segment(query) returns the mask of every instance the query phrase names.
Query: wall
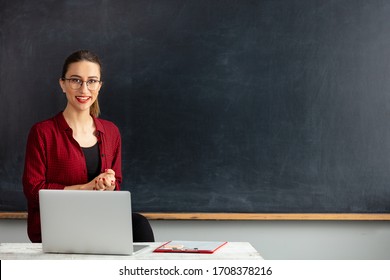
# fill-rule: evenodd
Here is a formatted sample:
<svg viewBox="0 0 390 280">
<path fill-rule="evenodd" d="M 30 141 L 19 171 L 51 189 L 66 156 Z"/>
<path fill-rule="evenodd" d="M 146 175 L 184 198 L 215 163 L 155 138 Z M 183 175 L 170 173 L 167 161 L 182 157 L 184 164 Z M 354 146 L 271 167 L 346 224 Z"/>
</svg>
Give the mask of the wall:
<svg viewBox="0 0 390 280">
<path fill-rule="evenodd" d="M 153 220 L 151 223 L 155 233 L 156 241 L 163 241 L 174 239 L 199 240 L 200 235 L 202 240 L 248 241 L 256 248 L 265 259 L 319 259 L 390 259 L 390 223 L 385 221 L 169 221 Z M 25 220 L 0 220 L 0 242 L 28 242 Z"/>
<path fill-rule="evenodd" d="M 25 203 L 19 187 L 26 135 L 33 122 L 47 118 L 64 107 L 57 81 L 63 58 L 77 48 L 94 48 L 107 63 L 105 92 L 115 94 L 117 102 L 111 102 L 111 95 L 102 95 L 103 112 L 123 129 L 123 137 L 132 141 L 125 152 L 124 165 L 131 173 L 133 189 L 142 199 L 157 207 L 152 211 L 163 211 L 162 206 L 179 205 L 167 202 L 164 196 L 175 199 L 180 190 L 195 203 L 206 193 L 201 187 L 216 183 L 206 179 L 195 187 L 193 177 L 186 181 L 189 186 L 186 190 L 176 174 L 199 177 L 199 172 L 203 171 L 228 189 L 218 196 L 209 195 L 214 201 L 197 206 L 196 210 L 219 205 L 247 207 L 253 212 L 252 206 L 272 207 L 275 200 L 292 212 L 300 210 L 333 210 L 335 205 L 343 212 L 389 212 L 390 198 L 388 184 L 390 176 L 389 90 L 389 19 L 390 5 L 388 1 L 323 1 L 319 0 L 253 1 L 102 1 L 86 14 L 86 7 L 96 1 L 84 1 L 74 9 L 75 1 L 0 1 L 1 82 L 0 89 L 2 104 L 0 130 L 3 138 L 0 145 L 1 205 L 5 211 L 25 210 Z M 157 240 L 206 238 L 204 239 L 248 240 L 268 259 L 390 259 L 388 222 L 300 221 L 152 221 Z M 23 242 L 27 240 L 24 220 L 0 220 L 0 242 Z M 248 198 L 254 199 L 252 188 L 256 190 L 261 203 L 248 203 Z M 236 200 L 237 189 L 244 203 L 226 203 L 227 198 Z M 144 185 L 155 185 L 155 198 L 149 199 L 152 191 Z M 305 203 L 305 208 L 295 209 L 297 202 Z M 165 161 L 173 157 L 174 169 Z M 33 75 L 39 64 L 39 76 Z M 246 192 L 241 191 L 245 185 L 250 189 Z M 183 207 L 192 204 L 183 200 Z M 142 182 L 145 178 L 156 182 Z M 179 188 L 171 190 L 175 182 Z M 213 161 L 223 165 L 212 165 Z M 169 126 L 161 125 L 164 120 Z"/>
</svg>

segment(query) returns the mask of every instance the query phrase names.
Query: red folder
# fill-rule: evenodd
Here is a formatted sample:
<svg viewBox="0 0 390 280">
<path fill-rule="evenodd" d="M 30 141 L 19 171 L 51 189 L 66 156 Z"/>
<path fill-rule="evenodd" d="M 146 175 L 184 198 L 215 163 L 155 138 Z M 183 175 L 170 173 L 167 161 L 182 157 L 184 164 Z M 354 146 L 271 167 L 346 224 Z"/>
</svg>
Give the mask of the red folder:
<svg viewBox="0 0 390 280">
<path fill-rule="evenodd" d="M 152 252 L 163 253 L 200 253 L 211 254 L 215 252 L 215 251 L 223 246 L 228 243 L 225 241 L 169 241 L 158 247 Z"/>
</svg>

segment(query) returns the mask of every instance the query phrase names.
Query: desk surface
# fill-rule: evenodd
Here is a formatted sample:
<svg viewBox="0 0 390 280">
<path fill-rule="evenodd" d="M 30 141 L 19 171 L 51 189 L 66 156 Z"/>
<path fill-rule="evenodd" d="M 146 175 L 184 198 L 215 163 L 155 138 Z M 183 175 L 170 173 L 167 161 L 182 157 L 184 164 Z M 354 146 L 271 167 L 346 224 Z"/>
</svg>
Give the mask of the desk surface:
<svg viewBox="0 0 390 280">
<path fill-rule="evenodd" d="M 30 259 L 53 260 L 57 259 L 64 260 L 102 259 L 120 259 L 125 260 L 129 259 L 142 260 L 172 260 L 176 259 L 191 260 L 234 260 L 245 259 L 249 260 L 262 259 L 259 253 L 253 247 L 249 242 L 229 242 L 212 254 L 184 253 L 154 253 L 153 250 L 165 242 L 155 242 L 151 243 L 135 243 L 135 246 L 147 246 L 137 251 L 132 255 L 127 256 L 117 255 L 95 255 L 73 254 L 42 253 L 42 243 L 0 243 L 0 260 L 14 260 L 21 259 L 25 260 Z"/>
</svg>

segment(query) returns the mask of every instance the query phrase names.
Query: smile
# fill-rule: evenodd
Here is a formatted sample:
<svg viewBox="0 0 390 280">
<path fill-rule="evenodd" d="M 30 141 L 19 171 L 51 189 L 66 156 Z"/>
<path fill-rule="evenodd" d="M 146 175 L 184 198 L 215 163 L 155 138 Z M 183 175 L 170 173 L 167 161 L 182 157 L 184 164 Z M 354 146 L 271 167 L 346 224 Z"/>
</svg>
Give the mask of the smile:
<svg viewBox="0 0 390 280">
<path fill-rule="evenodd" d="M 81 103 L 85 103 L 89 101 L 89 100 L 92 98 L 87 96 L 85 97 L 78 96 L 77 98 L 76 96 L 77 101 Z"/>
</svg>

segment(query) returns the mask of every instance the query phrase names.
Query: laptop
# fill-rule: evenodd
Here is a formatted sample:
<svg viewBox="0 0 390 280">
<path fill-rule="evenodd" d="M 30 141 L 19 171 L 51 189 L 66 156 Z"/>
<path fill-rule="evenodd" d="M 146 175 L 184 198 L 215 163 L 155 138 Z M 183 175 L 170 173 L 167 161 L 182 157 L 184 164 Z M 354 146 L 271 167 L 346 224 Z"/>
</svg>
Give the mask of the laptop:
<svg viewBox="0 0 390 280">
<path fill-rule="evenodd" d="M 131 194 L 127 191 L 92 191 L 70 190 L 40 190 L 39 194 L 41 225 L 43 252 L 60 253 L 101 254 L 124 255 L 131 255 L 134 251 L 133 247 L 131 203 Z"/>
</svg>

